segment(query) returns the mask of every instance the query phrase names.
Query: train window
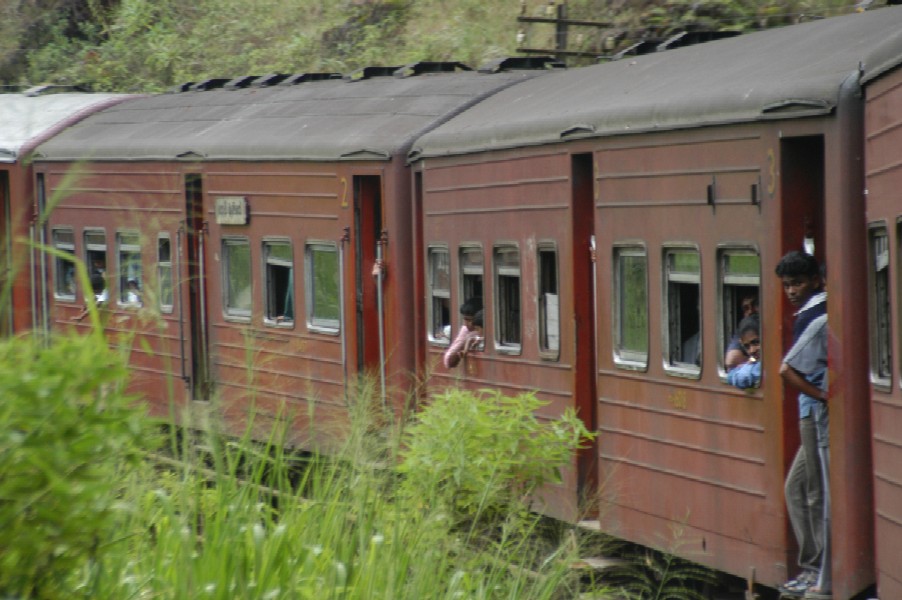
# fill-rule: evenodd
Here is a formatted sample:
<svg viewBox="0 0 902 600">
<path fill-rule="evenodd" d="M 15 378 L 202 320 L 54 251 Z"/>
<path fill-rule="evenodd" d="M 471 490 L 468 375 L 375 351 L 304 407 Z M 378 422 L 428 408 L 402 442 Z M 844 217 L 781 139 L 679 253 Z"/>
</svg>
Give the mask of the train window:
<svg viewBox="0 0 902 600">
<path fill-rule="evenodd" d="M 760 288 L 760 258 L 755 248 L 725 247 L 718 250 L 718 279 L 720 303 L 720 313 L 718 338 L 719 364 L 722 376 L 731 368 L 747 360 L 739 344 L 737 329 L 742 319 L 758 312 Z"/>
<path fill-rule="evenodd" d="M 429 326 L 428 337 L 430 341 L 446 344 L 450 343 L 451 330 L 450 313 L 450 257 L 447 248 L 441 247 L 430 247 L 428 251 L 429 289 L 430 300 L 429 305 Z"/>
<path fill-rule="evenodd" d="M 72 256 L 73 260 L 68 260 L 58 255 L 54 260 L 54 289 L 56 298 L 64 300 L 75 300 L 76 291 L 75 268 L 74 260 L 75 254 L 74 233 L 71 228 L 59 228 L 52 231 L 53 246 L 58 251 Z"/>
<path fill-rule="evenodd" d="M 484 265 L 482 248 L 478 246 L 462 246 L 459 252 L 459 259 L 461 283 L 461 293 L 460 297 L 466 300 L 473 298 L 483 298 Z"/>
<path fill-rule="evenodd" d="M 117 232 L 118 264 L 119 303 L 134 306 L 141 306 L 141 292 L 143 288 L 143 281 L 139 233 L 135 232 Z"/>
<path fill-rule="evenodd" d="M 336 246 L 330 243 L 311 243 L 306 246 L 306 304 L 308 328 L 324 332 L 335 333 L 340 329 L 340 274 L 338 254 Z"/>
<path fill-rule="evenodd" d="M 884 225 L 872 225 L 869 229 L 869 268 L 870 288 L 869 299 L 871 318 L 871 379 L 874 384 L 888 390 L 891 384 L 892 369 L 891 344 L 891 336 L 889 258 L 889 241 L 887 229 Z"/>
<path fill-rule="evenodd" d="M 224 304 L 226 316 L 250 318 L 252 305 L 252 289 L 250 247 L 247 237 L 228 237 L 222 239 L 222 256 L 224 291 Z"/>
<path fill-rule="evenodd" d="M 108 287 L 109 283 L 106 272 L 107 258 L 107 251 L 105 234 L 104 230 L 86 230 L 84 234 L 85 244 L 85 262 L 88 267 L 92 288 L 97 302 L 106 302 L 109 297 Z"/>
<path fill-rule="evenodd" d="M 171 312 L 173 308 L 173 294 L 172 271 L 171 248 L 171 240 L 168 234 L 161 234 L 158 239 L 157 250 L 157 266 L 159 286 L 159 301 L 161 312 Z"/>
<path fill-rule="evenodd" d="M 494 250 L 494 274 L 495 292 L 494 296 L 495 324 L 495 336 L 496 348 L 499 352 L 510 353 L 519 353 L 521 348 L 520 307 L 520 266 L 519 249 L 514 246 L 497 246 Z"/>
<path fill-rule="evenodd" d="M 700 257 L 697 250 L 684 248 L 665 249 L 665 279 L 664 320 L 667 326 L 664 330 L 665 337 L 664 346 L 666 350 L 665 363 L 669 372 L 679 376 L 697 377 L 700 371 L 702 353 L 700 295 Z"/>
<path fill-rule="evenodd" d="M 286 241 L 264 241 L 263 250 L 265 265 L 265 321 L 271 324 L 286 325 L 293 325 L 294 319 L 294 281 L 292 245 Z"/>
<path fill-rule="evenodd" d="M 648 363 L 648 290 L 647 271 L 648 267 L 647 252 L 643 246 L 621 246 L 614 249 L 614 324 L 613 337 L 615 360 L 619 367 L 644 370 Z"/>
<path fill-rule="evenodd" d="M 539 348 L 544 359 L 555 359 L 559 358 L 560 335 L 559 289 L 558 272 L 558 259 L 556 246 L 550 242 L 543 242 L 538 245 L 537 265 L 538 269 L 538 300 L 539 330 Z"/>
</svg>

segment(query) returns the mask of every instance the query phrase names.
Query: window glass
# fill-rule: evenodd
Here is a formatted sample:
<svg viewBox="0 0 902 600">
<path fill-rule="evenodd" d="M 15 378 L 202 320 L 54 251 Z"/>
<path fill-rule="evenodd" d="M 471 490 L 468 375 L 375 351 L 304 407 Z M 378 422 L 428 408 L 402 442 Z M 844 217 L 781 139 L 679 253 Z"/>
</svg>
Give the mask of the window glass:
<svg viewBox="0 0 902 600">
<path fill-rule="evenodd" d="M 721 346 L 722 366 L 728 370 L 746 361 L 747 358 L 740 345 L 737 331 L 739 324 L 744 318 L 759 312 L 760 279 L 760 257 L 754 249 L 725 249 L 719 250 L 719 259 L 718 263 L 721 305 L 720 309 L 721 315 L 719 342 Z"/>
<path fill-rule="evenodd" d="M 667 324 L 665 346 L 667 353 L 666 360 L 668 365 L 696 375 L 700 369 L 702 353 L 700 295 L 700 258 L 697 250 L 683 249 L 671 249 L 665 251 L 665 320 Z"/>
<path fill-rule="evenodd" d="M 559 293 L 557 249 L 551 244 L 540 244 L 538 250 L 538 279 L 539 347 L 542 352 L 557 357 L 560 345 Z"/>
<path fill-rule="evenodd" d="M 222 251 L 223 261 L 225 301 L 224 303 L 226 314 L 235 316 L 250 317 L 252 304 L 252 294 L 250 248 L 247 238 L 224 238 Z"/>
<path fill-rule="evenodd" d="M 57 297 L 62 299 L 75 300 L 76 291 L 75 266 L 73 261 L 63 259 L 57 256 L 54 261 L 54 290 Z M 75 257 L 74 233 L 72 229 L 54 229 L 52 233 L 54 247 L 59 251 Z"/>
<path fill-rule="evenodd" d="M 335 244 L 308 244 L 306 251 L 306 297 L 308 326 L 325 330 L 338 332 L 340 325 L 340 297 L 339 258 Z"/>
<path fill-rule="evenodd" d="M 109 282 L 107 271 L 107 251 L 105 233 L 101 230 L 89 230 L 84 233 L 85 243 L 85 259 L 89 274 L 92 290 L 95 296 L 95 301 L 104 302 L 109 299 L 109 292 L 108 288 Z"/>
<path fill-rule="evenodd" d="M 495 337 L 496 345 L 499 351 L 519 352 L 521 343 L 520 312 L 520 261 L 518 248 L 513 246 L 499 246 L 494 249 L 495 281 Z"/>
<path fill-rule="evenodd" d="M 429 305 L 429 328 L 428 335 L 430 340 L 442 343 L 449 343 L 451 335 L 450 308 L 450 257 L 447 249 L 440 247 L 432 247 L 428 249 L 429 291 L 430 300 Z"/>
<path fill-rule="evenodd" d="M 129 232 L 119 232 L 117 238 L 119 269 L 119 302 L 136 306 L 141 306 L 141 291 L 143 287 L 143 281 L 139 234 Z"/>
<path fill-rule="evenodd" d="M 159 301 L 161 310 L 165 312 L 171 312 L 173 305 L 172 264 L 171 257 L 171 241 L 168 234 L 163 234 L 158 238 L 157 259 L 158 278 L 160 288 Z"/>
<path fill-rule="evenodd" d="M 292 324 L 294 320 L 294 280 L 292 246 L 288 241 L 268 241 L 263 244 L 265 263 L 265 273 L 266 277 L 265 288 L 266 320 L 281 324 Z"/>
<path fill-rule="evenodd" d="M 871 227 L 869 234 L 869 256 L 871 285 L 870 300 L 872 310 L 871 327 L 871 364 L 872 378 L 877 383 L 890 385 L 892 372 L 890 303 L 889 282 L 889 240 L 886 227 Z"/>
<path fill-rule="evenodd" d="M 614 318 L 615 322 L 614 335 L 615 355 L 619 361 L 633 363 L 643 367 L 647 366 L 648 358 L 648 306 L 647 255 L 644 247 L 615 247 L 614 282 Z"/>
<path fill-rule="evenodd" d="M 460 248 L 461 295 L 464 301 L 473 298 L 483 299 L 484 260 L 482 248 L 477 246 L 466 246 Z"/>
</svg>

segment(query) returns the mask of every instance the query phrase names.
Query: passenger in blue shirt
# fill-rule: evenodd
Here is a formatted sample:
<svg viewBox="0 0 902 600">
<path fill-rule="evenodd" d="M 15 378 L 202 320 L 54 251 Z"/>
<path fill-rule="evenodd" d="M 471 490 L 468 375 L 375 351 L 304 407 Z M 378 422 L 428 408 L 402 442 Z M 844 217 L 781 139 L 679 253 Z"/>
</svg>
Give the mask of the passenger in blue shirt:
<svg viewBox="0 0 902 600">
<path fill-rule="evenodd" d="M 779 589 L 786 595 L 818 600 L 829 598 L 832 587 L 829 544 L 830 525 L 827 389 L 827 299 L 819 264 L 813 256 L 796 250 L 783 257 L 775 269 L 788 299 L 797 310 L 793 330 L 793 344 L 785 356 L 779 372 L 783 380 L 798 391 L 801 444 L 785 480 L 785 493 L 788 513 L 799 547 L 799 565 L 803 571 Z"/>
<path fill-rule="evenodd" d="M 747 357 L 746 362 L 734 367 L 727 372 L 727 382 L 741 389 L 755 388 L 759 386 L 761 377 L 761 365 L 759 356 L 761 344 L 759 318 L 758 314 L 752 314 L 741 321 L 736 331 L 738 343 Z"/>
</svg>

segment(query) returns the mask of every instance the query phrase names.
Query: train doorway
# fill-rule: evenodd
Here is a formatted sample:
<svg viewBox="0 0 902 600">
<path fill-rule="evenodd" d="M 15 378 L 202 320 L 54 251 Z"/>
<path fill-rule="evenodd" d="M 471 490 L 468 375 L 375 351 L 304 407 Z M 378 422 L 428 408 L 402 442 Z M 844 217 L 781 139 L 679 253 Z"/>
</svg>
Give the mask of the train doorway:
<svg viewBox="0 0 902 600">
<path fill-rule="evenodd" d="M 573 331 L 575 336 L 574 379 L 573 384 L 575 406 L 588 431 L 597 430 L 596 305 L 595 249 L 594 226 L 594 179 L 593 154 L 573 154 L 571 161 L 572 231 L 572 251 L 574 316 Z M 578 499 L 583 502 L 591 501 L 598 489 L 598 446 L 594 443 L 579 451 L 577 459 L 578 480 L 577 485 Z"/>
<path fill-rule="evenodd" d="M 815 256 L 821 265 L 825 267 L 825 158 L 824 137 L 819 136 L 785 137 L 780 142 L 781 250 L 777 260 L 788 252 L 795 250 L 803 250 Z M 788 473 L 800 443 L 797 389 L 784 384 L 782 408 L 783 414 L 783 476 Z M 792 346 L 794 316 L 798 308 L 791 305 L 779 287 L 781 297 L 779 315 L 782 325 L 782 339 L 777 347 L 782 357 Z M 795 565 L 797 561 L 795 538 L 791 525 L 787 520 L 787 535 L 789 552 L 786 558 L 788 565 Z M 763 271 L 773 273 L 774 265 L 763 265 Z M 768 342 L 764 339 L 765 348 Z"/>
<path fill-rule="evenodd" d="M 184 225 L 185 243 L 185 274 L 187 278 L 187 299 L 181 299 L 187 302 L 187 314 L 189 325 L 190 369 L 185 374 L 192 399 L 205 402 L 210 398 L 206 301 L 205 244 L 205 223 L 203 217 L 203 186 L 201 174 L 186 174 L 184 180 L 186 221 Z"/>
<path fill-rule="evenodd" d="M 385 282 L 383 274 L 375 273 L 373 268 L 384 249 L 381 188 L 381 176 L 353 176 L 354 200 L 354 217 L 355 297 L 356 360 L 358 372 L 381 372 L 381 357 L 384 319 L 382 302 Z"/>
</svg>

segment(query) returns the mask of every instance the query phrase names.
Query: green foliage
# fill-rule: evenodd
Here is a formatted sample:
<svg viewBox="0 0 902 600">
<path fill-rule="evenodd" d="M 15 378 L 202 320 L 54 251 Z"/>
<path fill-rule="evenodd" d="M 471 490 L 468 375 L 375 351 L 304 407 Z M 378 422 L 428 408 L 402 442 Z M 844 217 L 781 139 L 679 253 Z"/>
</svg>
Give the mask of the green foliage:
<svg viewBox="0 0 902 600">
<path fill-rule="evenodd" d="M 118 514 L 123 508 L 118 499 L 120 476 L 133 464 L 144 430 L 142 414 L 120 390 L 126 376 L 125 358 L 110 350 L 101 337 L 61 336 L 46 345 L 33 336 L 0 341 L 0 425 L 0 594 L 20 597 L 51 598 L 69 597 L 71 573 L 98 563 L 109 550 Z"/>
<path fill-rule="evenodd" d="M 572 410 L 568 410 L 558 419 L 543 424 L 535 414 L 545 403 L 529 393 L 509 398 L 496 391 L 485 390 L 479 393 L 453 389 L 435 398 L 419 413 L 417 421 L 407 429 L 400 470 L 404 477 L 401 493 L 428 506 L 441 506 L 461 521 L 474 520 L 486 514 L 490 516 L 500 507 L 514 505 L 524 501 L 543 484 L 560 481 L 560 469 L 571 462 L 577 448 L 592 436 Z"/>
<path fill-rule="evenodd" d="M 400 65 L 423 60 L 456 60 L 477 67 L 490 59 L 516 55 L 518 33 L 522 29 L 532 47 L 554 48 L 554 24 L 518 24 L 521 3 L 514 0 L 386 0 L 326 2 L 322 0 L 197 0 L 189 3 L 176 0 L 32 0 L 8 11 L 10 15 L 0 25 L 0 82 L 84 84 L 101 91 L 161 91 L 173 85 L 207 78 L 326 70 L 347 73 L 368 65 Z M 663 36 L 685 28 L 744 31 L 848 12 L 855 3 L 849 0 L 567 0 L 568 18 L 610 22 L 611 28 L 572 27 L 569 33 L 571 47 L 597 53 L 610 39 L 626 45 L 646 34 Z M 525 15 L 545 15 L 548 1 L 528 0 L 521 6 Z"/>
</svg>

